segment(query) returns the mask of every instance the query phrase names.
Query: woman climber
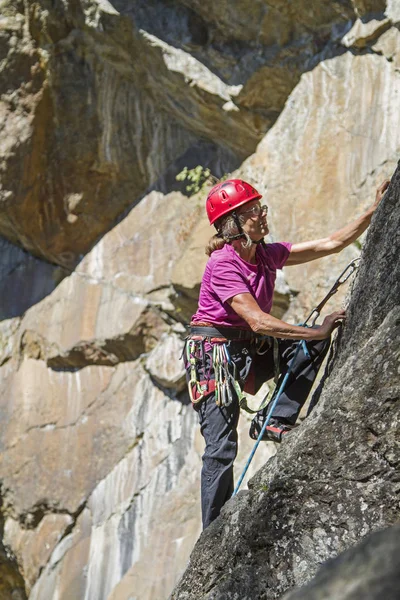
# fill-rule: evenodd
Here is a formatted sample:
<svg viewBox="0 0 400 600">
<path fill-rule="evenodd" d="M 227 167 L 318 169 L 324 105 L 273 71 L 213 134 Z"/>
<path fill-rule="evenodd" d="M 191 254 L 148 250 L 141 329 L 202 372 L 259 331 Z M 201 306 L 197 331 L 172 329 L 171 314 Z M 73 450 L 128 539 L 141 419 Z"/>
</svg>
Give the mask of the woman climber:
<svg viewBox="0 0 400 600">
<path fill-rule="evenodd" d="M 266 244 L 263 239 L 269 232 L 267 220 L 268 206 L 260 204 L 261 196 L 247 181 L 231 179 L 215 185 L 207 196 L 206 209 L 210 224 L 215 226 L 217 233 L 209 241 L 206 251 L 209 257 L 202 280 L 197 312 L 193 315 L 185 350 L 185 364 L 190 395 L 199 417 L 201 431 L 206 443 L 201 478 L 201 497 L 203 528 L 207 527 L 219 514 L 222 507 L 233 493 L 233 465 L 237 452 L 237 427 L 243 390 L 254 394 L 266 380 L 273 378 L 277 370 L 283 378 L 300 339 L 305 341 L 291 366 L 288 382 L 276 405 L 262 439 L 279 442 L 293 427 L 310 390 L 329 346 L 330 333 L 345 319 L 345 311 L 336 311 L 326 317 L 321 326 L 313 328 L 292 325 L 270 315 L 277 268 L 302 264 L 340 251 L 353 242 L 365 231 L 389 183 L 385 181 L 377 190 L 375 203 L 361 217 L 326 238 L 293 244 L 286 242 Z M 250 438 L 257 439 L 268 413 L 268 406 L 257 412 L 250 426 Z"/>
</svg>

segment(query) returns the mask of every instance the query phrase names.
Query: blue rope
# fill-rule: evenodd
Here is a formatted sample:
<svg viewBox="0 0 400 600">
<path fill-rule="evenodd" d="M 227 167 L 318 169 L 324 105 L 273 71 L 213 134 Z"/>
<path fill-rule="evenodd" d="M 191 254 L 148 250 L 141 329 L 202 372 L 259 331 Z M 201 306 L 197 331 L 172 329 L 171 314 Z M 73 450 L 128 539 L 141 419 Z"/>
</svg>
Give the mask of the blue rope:
<svg viewBox="0 0 400 600">
<path fill-rule="evenodd" d="M 263 437 L 266 428 L 269 423 L 271 417 L 277 403 L 285 387 L 293 366 L 295 360 L 299 352 L 303 345 L 302 345 L 301 341 L 297 344 L 297 348 L 288 368 L 288 370 L 281 384 L 272 404 L 262 428 L 252 451 L 248 459 L 244 469 L 239 479 L 235 489 L 232 495 L 233 498 L 237 493 L 245 476 L 259 444 Z"/>
<path fill-rule="evenodd" d="M 311 355 L 310 354 L 305 340 L 302 340 L 301 343 L 303 350 L 304 353 L 307 358 L 311 361 L 312 361 Z"/>
</svg>

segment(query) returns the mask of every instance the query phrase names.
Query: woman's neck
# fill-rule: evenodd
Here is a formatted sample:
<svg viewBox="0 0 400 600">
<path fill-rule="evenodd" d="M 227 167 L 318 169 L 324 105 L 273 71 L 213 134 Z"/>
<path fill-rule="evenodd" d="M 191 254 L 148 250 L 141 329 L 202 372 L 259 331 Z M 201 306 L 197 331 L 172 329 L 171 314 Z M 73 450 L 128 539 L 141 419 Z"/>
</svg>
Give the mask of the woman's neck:
<svg viewBox="0 0 400 600">
<path fill-rule="evenodd" d="M 257 264 L 256 256 L 257 244 L 252 244 L 250 248 L 244 248 L 242 245 L 243 239 L 239 239 L 237 240 L 233 240 L 231 244 L 234 249 L 243 260 L 252 264 Z"/>
</svg>

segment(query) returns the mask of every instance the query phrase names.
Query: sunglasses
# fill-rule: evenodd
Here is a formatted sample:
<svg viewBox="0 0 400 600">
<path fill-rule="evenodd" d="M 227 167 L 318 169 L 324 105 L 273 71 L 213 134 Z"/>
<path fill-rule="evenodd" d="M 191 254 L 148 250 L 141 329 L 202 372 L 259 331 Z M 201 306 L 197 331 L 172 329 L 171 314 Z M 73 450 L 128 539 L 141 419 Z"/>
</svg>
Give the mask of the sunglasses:
<svg viewBox="0 0 400 600">
<path fill-rule="evenodd" d="M 266 205 L 254 205 L 252 208 L 242 212 L 241 215 L 248 214 L 252 217 L 257 217 L 261 216 L 262 213 L 268 214 L 268 206 Z"/>
</svg>

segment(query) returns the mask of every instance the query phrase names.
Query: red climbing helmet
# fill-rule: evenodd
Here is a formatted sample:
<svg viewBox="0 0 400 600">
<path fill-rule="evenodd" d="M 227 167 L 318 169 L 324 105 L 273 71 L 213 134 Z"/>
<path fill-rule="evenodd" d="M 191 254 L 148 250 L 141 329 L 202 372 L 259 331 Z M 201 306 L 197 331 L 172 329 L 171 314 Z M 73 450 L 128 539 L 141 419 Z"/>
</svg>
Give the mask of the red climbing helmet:
<svg viewBox="0 0 400 600">
<path fill-rule="evenodd" d="M 217 184 L 211 188 L 208 194 L 206 202 L 206 209 L 210 224 L 211 225 L 222 216 L 230 212 L 236 208 L 244 204 L 253 200 L 260 199 L 262 196 L 251 184 L 239 179 L 230 179 Z"/>
</svg>

